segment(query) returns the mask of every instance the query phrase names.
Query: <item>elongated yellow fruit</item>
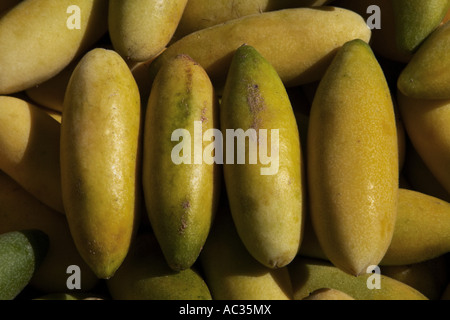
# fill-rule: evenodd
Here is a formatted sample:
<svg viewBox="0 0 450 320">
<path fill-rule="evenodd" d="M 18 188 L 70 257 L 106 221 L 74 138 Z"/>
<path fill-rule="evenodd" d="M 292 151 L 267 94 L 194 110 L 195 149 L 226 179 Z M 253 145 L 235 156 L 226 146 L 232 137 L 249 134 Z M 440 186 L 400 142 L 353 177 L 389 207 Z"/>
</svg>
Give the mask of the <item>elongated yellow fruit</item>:
<svg viewBox="0 0 450 320">
<path fill-rule="evenodd" d="M 140 117 L 140 98 L 136 83 L 128 67 L 122 58 L 114 51 L 103 49 L 94 49 L 85 55 L 75 69 L 69 82 L 64 102 L 64 113 L 61 126 L 61 169 L 63 201 L 72 236 L 81 255 L 99 278 L 110 278 L 121 264 L 127 253 L 136 227 L 138 198 L 140 182 L 139 161 Z"/>
<path fill-rule="evenodd" d="M 301 241 L 304 209 L 304 177 L 300 138 L 295 116 L 284 86 L 275 70 L 265 58 L 253 46 L 243 45 L 236 51 L 229 72 L 222 99 L 220 111 L 221 129 L 224 134 L 224 177 L 232 215 L 239 235 L 246 247 L 254 258 L 270 268 L 282 267 L 288 264 L 297 253 Z"/>
<path fill-rule="evenodd" d="M 398 183 L 398 150 L 395 115 L 389 90 L 382 71 L 369 46 L 361 40 L 347 42 L 338 53 L 320 84 L 315 96 L 311 110 L 308 134 L 307 154 L 311 220 L 320 244 L 326 255 L 336 266 L 353 275 L 358 275 L 370 265 L 377 265 L 383 257 L 392 239 L 397 211 Z"/>
<path fill-rule="evenodd" d="M 321 6 L 332 1 L 329 0 L 279 0 L 275 1 L 267 0 L 216 0 L 211 2 L 210 0 L 190 0 L 187 4 L 174 36 L 177 39 L 196 31 L 235 19 L 254 14 L 258 14 L 269 11 L 306 6 Z"/>
<path fill-rule="evenodd" d="M 61 191 L 60 158 L 60 124 L 43 110 L 21 99 L 10 96 L 0 96 L 0 168 L 15 180 L 25 189 L 39 200 L 50 207 L 59 212 L 64 213 Z"/>
<path fill-rule="evenodd" d="M 115 50 L 126 60 L 139 61 L 145 61 L 152 58 L 161 52 L 169 42 L 177 27 L 188 0 L 175 0 L 171 1 L 151 0 L 109 0 L 108 22 L 110 37 Z"/>
<path fill-rule="evenodd" d="M 237 233 L 228 207 L 224 204 L 218 211 L 214 225 L 210 235 L 200 256 L 201 267 L 205 275 L 205 281 L 210 289 L 213 300 L 292 300 L 292 287 L 287 267 L 275 269 L 269 268 L 263 265 L 253 258 L 246 249 Z"/>
<path fill-rule="evenodd" d="M 143 183 L 145 199 L 149 219 L 159 243 L 170 267 L 175 270 L 187 269 L 194 264 L 207 238 L 217 205 L 220 176 L 219 166 L 213 162 L 211 147 L 216 148 L 218 152 L 222 146 L 210 141 L 211 137 L 204 141 L 204 135 L 219 127 L 217 101 L 214 90 L 208 76 L 201 66 L 186 55 L 179 55 L 160 70 L 151 91 L 146 114 L 144 137 Z"/>
<path fill-rule="evenodd" d="M 327 10 L 314 8 L 300 8 L 288 9 L 247 16 L 191 33 L 169 46 L 154 62 L 151 67 L 151 76 L 154 77 L 161 66 L 168 60 L 179 54 L 186 54 L 196 61 L 205 69 L 218 90 L 224 85 L 233 54 L 243 43 L 252 46 L 262 54 L 273 66 L 284 83 L 289 86 L 298 85 L 319 80 L 325 71 L 337 49 L 349 40 L 359 38 L 367 42 L 370 40 L 371 31 L 361 16 L 349 10 L 333 7 Z"/>
<path fill-rule="evenodd" d="M 450 139 L 448 123 L 450 120 L 450 99 L 439 100 L 431 99 L 417 99 L 409 97 L 398 91 L 397 98 L 399 107 L 408 136 L 416 151 L 427 167 L 439 183 L 450 193 L 450 173 L 448 169 L 450 164 Z"/>
<path fill-rule="evenodd" d="M 30 88 L 51 78 L 65 68 L 73 59 L 81 54 L 107 31 L 107 23 L 105 17 L 105 10 L 107 10 L 107 0 L 26 0 L 21 2 L 0 18 L 0 94 L 10 94 Z"/>
</svg>

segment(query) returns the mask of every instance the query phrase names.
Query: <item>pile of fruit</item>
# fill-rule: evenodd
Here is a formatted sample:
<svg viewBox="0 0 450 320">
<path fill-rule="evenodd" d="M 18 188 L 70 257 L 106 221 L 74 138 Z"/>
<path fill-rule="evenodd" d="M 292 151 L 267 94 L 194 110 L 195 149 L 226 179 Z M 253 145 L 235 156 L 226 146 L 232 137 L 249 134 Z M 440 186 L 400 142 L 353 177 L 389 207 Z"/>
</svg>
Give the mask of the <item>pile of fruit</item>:
<svg viewBox="0 0 450 320">
<path fill-rule="evenodd" d="M 167 300 L 450 300 L 450 53 L 450 0 L 276 0 L 186 0 L 7 0 L 0 3 L 0 300 L 60 299 Z"/>
</svg>

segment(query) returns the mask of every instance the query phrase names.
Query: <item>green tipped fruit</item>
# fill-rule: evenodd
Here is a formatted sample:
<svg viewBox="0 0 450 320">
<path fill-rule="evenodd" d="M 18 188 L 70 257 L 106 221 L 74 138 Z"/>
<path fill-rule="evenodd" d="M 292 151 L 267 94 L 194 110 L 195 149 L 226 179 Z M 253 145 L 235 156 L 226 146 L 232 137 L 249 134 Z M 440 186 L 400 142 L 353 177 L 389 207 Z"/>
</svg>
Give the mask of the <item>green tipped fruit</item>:
<svg viewBox="0 0 450 320">
<path fill-rule="evenodd" d="M 218 165 L 210 162 L 211 146 L 218 146 L 204 139 L 205 134 L 218 127 L 218 104 L 212 84 L 203 68 L 186 55 L 179 55 L 162 68 L 156 78 L 151 91 L 147 109 L 144 133 L 143 188 L 149 219 L 159 243 L 170 267 L 176 271 L 191 267 L 196 260 L 208 235 L 217 205 L 219 190 L 220 173 Z"/>
<path fill-rule="evenodd" d="M 300 140 L 295 116 L 284 86 L 272 65 L 252 46 L 244 45 L 236 51 L 229 71 L 220 109 L 221 129 L 225 135 L 224 140 L 225 155 L 224 170 L 225 183 L 231 211 L 238 233 L 246 247 L 254 258 L 270 268 L 282 267 L 288 264 L 297 253 L 301 241 L 304 209 L 304 176 Z M 244 135 L 249 135 L 248 141 Z"/>
<path fill-rule="evenodd" d="M 401 73 L 398 79 L 397 85 L 400 91 L 406 96 L 417 99 L 450 99 L 450 72 L 447 71 L 450 69 L 450 22 L 448 22 L 434 31 L 422 44 L 410 61 Z"/>
<path fill-rule="evenodd" d="M 421 0 L 392 0 L 395 23 L 396 42 L 399 49 L 410 54 L 414 53 L 422 43 L 440 24 L 450 7 L 450 0 L 429 0 L 425 1 Z"/>
</svg>

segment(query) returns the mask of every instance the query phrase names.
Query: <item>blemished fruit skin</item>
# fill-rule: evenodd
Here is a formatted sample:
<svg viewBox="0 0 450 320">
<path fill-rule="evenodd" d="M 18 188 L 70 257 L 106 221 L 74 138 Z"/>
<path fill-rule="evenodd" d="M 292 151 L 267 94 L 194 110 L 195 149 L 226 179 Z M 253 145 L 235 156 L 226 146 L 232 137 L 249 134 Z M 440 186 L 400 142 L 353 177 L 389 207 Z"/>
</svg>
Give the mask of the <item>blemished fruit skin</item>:
<svg viewBox="0 0 450 320">
<path fill-rule="evenodd" d="M 397 83 L 398 88 L 402 94 L 408 97 L 418 99 L 432 99 L 436 100 L 443 99 L 450 99 L 450 75 L 447 71 L 450 67 L 450 57 L 448 53 L 450 49 L 450 21 L 439 27 L 433 32 L 429 36 L 421 45 L 399 76 Z"/>
<path fill-rule="evenodd" d="M 325 288 L 332 288 L 343 292 L 357 300 L 430 300 L 416 289 L 404 283 L 381 274 L 376 274 L 372 272 L 364 273 L 356 277 L 345 272 L 334 266 L 329 262 L 318 259 L 314 259 L 298 256 L 288 267 L 292 283 L 294 295 L 294 300 L 302 300 L 318 289 Z"/>
<path fill-rule="evenodd" d="M 338 48 L 348 41 L 357 38 L 369 42 L 372 33 L 361 16 L 349 10 L 334 8 L 327 10 L 315 8 L 293 8 L 247 16 L 194 32 L 171 44 L 151 65 L 150 74 L 153 79 L 159 69 L 166 61 L 179 54 L 186 54 L 199 63 L 207 72 L 216 88 L 220 93 L 225 82 L 227 72 L 236 49 L 245 44 L 252 46 L 257 50 L 272 64 L 286 86 L 294 86 L 315 81 L 321 78 Z"/>
<path fill-rule="evenodd" d="M 38 229 L 44 232 L 48 236 L 49 244 L 48 251 L 39 268 L 31 280 L 29 284 L 33 289 L 43 293 L 65 292 L 67 289 L 67 280 L 69 276 L 67 272 L 67 268 L 72 265 L 78 266 L 81 274 L 80 283 L 80 291 L 84 291 L 91 290 L 98 282 L 97 278 L 90 269 L 79 254 L 72 239 L 66 217 L 58 212 L 45 205 L 25 190 L 15 181 L 0 170 L 0 233 L 4 233 L 19 230 Z"/>
<path fill-rule="evenodd" d="M 288 271 L 286 267 L 276 269 L 268 268 L 253 258 L 243 244 L 237 232 L 230 213 L 229 209 L 226 204 L 222 204 L 217 212 L 216 221 L 210 235 L 200 256 L 200 264 L 204 273 L 206 282 L 211 292 L 213 300 L 292 300 L 292 288 Z"/>
<path fill-rule="evenodd" d="M 284 86 L 276 72 L 267 60 L 253 47 L 244 44 L 236 51 L 228 74 L 220 109 L 221 130 L 224 134 L 224 147 L 226 158 L 223 168 L 225 185 L 229 199 L 230 209 L 239 235 L 252 256 L 266 266 L 272 268 L 282 267 L 288 264 L 297 254 L 302 235 L 304 208 L 304 171 L 299 134 L 295 116 Z M 233 131 L 254 132 L 254 137 L 250 137 L 248 144 L 240 148 L 238 139 L 228 135 L 229 130 Z M 272 158 L 270 163 L 264 163 L 260 153 L 265 149 Z M 239 163 L 239 150 L 245 149 L 245 159 L 243 164 Z M 256 157 L 256 151 L 260 155 L 253 164 L 251 159 Z M 235 157 L 232 161 L 228 158 L 229 154 Z M 261 134 L 264 129 L 267 135 Z M 251 144 L 257 145 L 254 150 Z"/>
<path fill-rule="evenodd" d="M 156 0 L 109 0 L 108 19 L 109 32 L 114 49 L 126 60 L 137 61 L 145 61 L 154 57 L 162 51 L 169 42 L 173 35 L 176 29 L 186 5 L 187 0 L 164 1 Z"/>
<path fill-rule="evenodd" d="M 311 109 L 308 131 L 307 153 L 308 159 L 308 189 L 311 221 L 320 244 L 326 255 L 336 266 L 353 275 L 358 275 L 370 265 L 377 265 L 383 257 L 390 243 L 393 234 L 397 210 L 398 176 L 398 146 L 395 115 L 391 96 L 383 72 L 369 46 L 361 40 L 354 40 L 345 44 L 338 53 L 318 87 Z"/>
<path fill-rule="evenodd" d="M 143 142 L 143 188 L 149 221 L 170 267 L 175 270 L 181 270 L 191 267 L 197 259 L 207 237 L 216 211 L 222 172 L 218 164 L 209 162 L 205 157 L 212 142 L 203 140 L 206 131 L 219 128 L 218 117 L 218 102 L 212 85 L 204 69 L 189 57 L 184 54 L 176 57 L 161 69 L 153 84 L 147 106 Z M 178 139 L 172 137 L 180 130 L 187 130 L 190 140 L 185 136 Z M 179 163 L 173 156 L 181 158 L 180 153 L 184 156 L 188 154 L 188 159 L 182 158 L 184 162 Z M 173 153 L 182 144 L 183 151 Z M 221 147 L 216 143 L 214 147 Z"/>
<path fill-rule="evenodd" d="M 126 255 L 135 232 L 140 211 L 140 185 L 141 181 L 140 158 L 141 123 L 140 112 L 140 98 L 137 85 L 128 67 L 120 55 L 111 50 L 97 48 L 88 52 L 79 63 L 72 74 L 64 100 L 64 113 L 61 126 L 61 171 L 63 202 L 70 229 L 76 245 L 81 255 L 99 278 L 110 278 L 121 264 Z"/>
<path fill-rule="evenodd" d="M 22 99 L 10 96 L 0 96 L 0 170 L 6 173 L 19 183 L 26 190 L 42 202 L 60 213 L 64 213 L 61 191 L 60 158 L 60 123 L 37 106 Z"/>
<path fill-rule="evenodd" d="M 30 88 L 47 80 L 59 73 L 74 59 L 81 54 L 97 41 L 107 30 L 107 25 L 105 11 L 107 11 L 107 1 L 103 0 L 24 0 L 0 17 L 0 94 L 12 94 Z M 71 15 L 78 14 L 68 10 L 74 5 L 78 7 L 79 16 L 73 17 L 80 21 L 79 29 L 72 29 L 68 27 L 72 21 Z"/>
<path fill-rule="evenodd" d="M 449 129 L 447 124 L 450 119 L 450 99 L 437 100 L 433 99 L 418 99 L 409 97 L 398 91 L 397 98 L 399 108 L 407 133 L 412 145 L 426 166 L 436 179 L 445 189 L 449 194 L 450 190 L 450 174 L 448 170 L 450 162 L 450 142 Z"/>
<path fill-rule="evenodd" d="M 440 24 L 450 7 L 450 0 L 430 0 L 426 1 L 416 0 L 396 0 L 392 2 L 395 24 L 396 44 L 399 49 L 409 54 L 413 54 L 418 49 L 422 43 Z"/>
<path fill-rule="evenodd" d="M 13 231 L 0 234 L 0 300 L 13 300 L 27 286 L 34 274 L 39 268 L 48 250 L 48 236 L 41 230 L 34 229 L 28 230 Z"/>
<path fill-rule="evenodd" d="M 107 280 L 107 285 L 109 292 L 114 299 L 119 300 L 211 300 L 211 294 L 207 285 L 197 270 L 192 268 L 179 271 L 172 270 L 168 265 L 157 241 L 153 234 L 149 233 L 143 233 L 138 236 L 130 249 L 129 254 L 122 265 L 113 277 Z"/>
</svg>

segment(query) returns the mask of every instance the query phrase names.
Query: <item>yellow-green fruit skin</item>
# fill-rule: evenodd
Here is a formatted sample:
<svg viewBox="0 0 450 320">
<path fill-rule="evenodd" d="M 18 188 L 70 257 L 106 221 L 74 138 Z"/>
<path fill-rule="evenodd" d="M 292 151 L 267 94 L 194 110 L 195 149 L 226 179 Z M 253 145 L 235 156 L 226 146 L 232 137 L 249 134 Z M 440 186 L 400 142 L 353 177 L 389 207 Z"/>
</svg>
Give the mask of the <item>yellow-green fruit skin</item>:
<svg viewBox="0 0 450 320">
<path fill-rule="evenodd" d="M 275 269 L 269 268 L 261 264 L 251 256 L 243 244 L 237 232 L 230 213 L 229 208 L 224 205 L 218 210 L 215 224 L 200 256 L 200 263 L 205 276 L 205 281 L 210 289 L 213 300 L 292 300 L 292 287 L 287 267 Z"/>
<path fill-rule="evenodd" d="M 418 0 L 397 0 L 392 2 L 393 9 L 395 20 L 395 26 L 396 42 L 399 49 L 410 54 L 415 52 L 422 43 L 439 25 L 445 16 L 450 6 L 450 0 L 430 0 L 426 1 Z"/>
<path fill-rule="evenodd" d="M 49 241 L 48 251 L 38 270 L 30 281 L 30 286 L 34 289 L 44 293 L 64 292 L 68 291 L 67 282 L 69 275 L 67 272 L 67 268 L 72 265 L 78 266 L 81 274 L 80 283 L 80 291 L 84 291 L 91 290 L 98 283 L 98 279 L 84 261 L 77 250 L 70 233 L 66 217 L 45 205 L 25 190 L 16 182 L 0 170 L 0 233 L 10 232 L 18 230 L 33 229 L 37 229 L 41 230 L 47 234 Z"/>
<path fill-rule="evenodd" d="M 405 265 L 422 262 L 428 260 L 438 257 L 450 251 L 450 203 L 434 197 L 416 191 L 400 188 L 399 193 L 398 212 L 394 235 L 388 250 L 382 260 L 382 264 L 387 265 Z"/>
<path fill-rule="evenodd" d="M 114 51 L 103 49 L 93 49 L 86 54 L 75 69 L 69 82 L 64 101 L 64 115 L 61 126 L 61 172 L 63 201 L 72 236 L 81 255 L 99 278 L 110 278 L 122 262 L 126 255 L 135 230 L 135 224 L 138 213 L 138 201 L 140 190 L 140 112 L 140 97 L 136 83 L 124 60 Z"/>
<path fill-rule="evenodd" d="M 417 99 L 409 97 L 398 91 L 397 98 L 400 112 L 410 141 L 420 157 L 439 183 L 445 188 L 447 192 L 450 192 L 450 173 L 448 169 L 450 162 L 450 139 L 448 123 L 450 120 L 450 99 L 441 100 L 423 99 Z"/>
<path fill-rule="evenodd" d="M 212 2 L 208 0 L 189 0 L 186 6 L 174 36 L 177 39 L 199 30 L 231 20 L 254 14 L 259 14 L 263 12 L 306 6 L 320 6 L 332 2 L 329 0 L 280 0 L 276 1 L 266 0 L 247 0 L 243 1 L 223 0 L 217 0 Z"/>
<path fill-rule="evenodd" d="M 356 300 L 430 300 L 416 289 L 404 283 L 381 274 L 376 274 L 371 272 L 362 274 L 356 277 L 345 272 L 326 261 L 298 256 L 288 267 L 292 283 L 295 300 L 301 300 L 307 297 L 313 292 L 322 288 L 329 288 L 341 291 L 352 297 Z"/>
<path fill-rule="evenodd" d="M 401 266 L 419 263 L 441 256 L 449 251 L 449 203 L 435 197 L 409 189 L 399 188 L 398 193 L 398 208 L 393 237 L 388 249 L 379 264 L 381 266 Z M 304 238 L 300 249 L 299 254 L 303 256 L 328 260 L 318 241 L 309 219 L 306 219 Z"/>
<path fill-rule="evenodd" d="M 109 0 L 108 22 L 110 37 L 115 50 L 123 57 L 127 60 L 138 61 L 144 61 L 152 58 L 161 52 L 169 42 L 177 27 L 187 2 L 186 0 L 162 1 L 160 0 Z"/>
<path fill-rule="evenodd" d="M 43 110 L 24 100 L 10 96 L 0 96 L 0 168 L 15 180 L 25 189 L 45 204 L 59 212 L 64 213 L 61 191 L 60 162 L 60 124 Z"/>
<path fill-rule="evenodd" d="M 103 35 L 107 29 L 107 25 L 104 13 L 107 8 L 107 0 L 26 0 L 21 2 L 0 18 L 0 94 L 9 94 L 21 91 L 32 87 L 51 78 L 65 68 L 73 59 L 79 55 Z M 79 29 L 72 29 L 71 24 L 76 19 L 80 21 Z M 79 8 L 72 11 L 72 6 Z"/>
<path fill-rule="evenodd" d="M 167 264 L 156 239 L 152 233 L 143 233 L 138 235 L 130 250 L 129 254 L 122 265 L 113 277 L 107 280 L 106 284 L 111 297 L 115 300 L 211 300 L 211 294 L 207 285 L 202 277 L 196 269 L 190 268 L 179 271 L 172 270 Z"/>
<path fill-rule="evenodd" d="M 450 50 L 450 23 L 448 22 L 434 31 L 421 45 L 399 76 L 397 83 L 398 89 L 406 96 L 417 99 L 450 99 L 450 73 L 446 71 L 450 69 L 450 56 L 448 53 Z"/>
<path fill-rule="evenodd" d="M 402 282 L 416 289 L 423 294 L 430 300 L 438 300 L 440 297 L 449 279 L 449 265 L 443 254 L 442 256 L 419 263 L 401 266 L 385 266 L 381 267 L 381 273 L 394 279 Z"/>
<path fill-rule="evenodd" d="M 204 69 L 189 57 L 184 54 L 176 57 L 161 69 L 152 87 L 146 113 L 143 147 L 143 182 L 145 201 L 150 222 L 169 265 L 176 271 L 191 267 L 196 260 L 208 235 L 217 205 L 221 172 L 218 164 L 209 161 L 204 155 L 210 155 L 212 142 L 203 139 L 206 132 L 219 127 L 218 118 L 218 104 L 213 87 Z M 176 135 L 183 130 L 182 135 Z M 220 147 L 215 142 L 214 147 Z"/>
<path fill-rule="evenodd" d="M 302 235 L 304 208 L 304 168 L 302 160 L 301 143 L 295 116 L 284 86 L 275 70 L 265 58 L 253 47 L 245 45 L 237 49 L 230 68 L 221 103 L 220 112 L 221 129 L 224 136 L 224 178 L 232 215 L 239 235 L 245 246 L 254 258 L 270 268 L 282 267 L 288 264 L 297 254 Z M 242 149 L 238 143 L 243 137 L 234 138 L 229 132 L 235 133 L 240 130 L 251 135 Z M 239 163 L 240 151 L 244 150 L 243 163 Z M 261 157 L 261 154 L 271 156 L 270 163 Z"/>
<path fill-rule="evenodd" d="M 377 265 L 383 257 L 390 243 L 393 234 L 397 210 L 398 176 L 398 147 L 395 116 L 389 89 L 382 71 L 369 46 L 361 40 L 354 40 L 344 45 L 338 53 L 319 86 L 311 110 L 307 142 L 308 166 L 308 179 L 311 221 L 320 244 L 328 258 L 337 266 L 350 274 L 357 275 L 364 271 L 369 265 Z"/>
<path fill-rule="evenodd" d="M 0 300 L 14 300 L 20 292 L 26 287 L 33 276 L 40 266 L 48 250 L 48 237 L 43 231 L 34 229 L 35 230 L 16 230 L 9 232 L 0 234 L 0 261 L 2 262 L 0 266 Z"/>
<path fill-rule="evenodd" d="M 358 38 L 368 42 L 371 35 L 371 31 L 361 16 L 349 10 L 334 8 L 328 10 L 313 8 L 293 8 L 246 16 L 194 32 L 171 44 L 152 64 L 150 72 L 152 77 L 156 76 L 157 71 L 166 61 L 179 54 L 187 54 L 204 67 L 218 91 L 224 85 L 227 72 L 236 49 L 245 44 L 255 47 L 274 67 L 282 80 L 287 86 L 292 86 L 315 81 L 321 78 L 333 56 L 336 50 L 347 41 Z"/>
</svg>

